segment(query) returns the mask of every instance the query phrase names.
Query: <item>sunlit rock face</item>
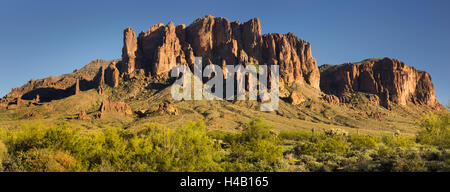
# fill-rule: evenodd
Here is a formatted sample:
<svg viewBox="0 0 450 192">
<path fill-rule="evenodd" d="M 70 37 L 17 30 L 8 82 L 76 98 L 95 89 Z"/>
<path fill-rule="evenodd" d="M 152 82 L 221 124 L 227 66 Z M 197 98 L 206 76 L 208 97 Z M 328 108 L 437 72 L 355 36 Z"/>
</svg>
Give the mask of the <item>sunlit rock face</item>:
<svg viewBox="0 0 450 192">
<path fill-rule="evenodd" d="M 408 66 L 404 63 L 398 60 L 389 58 L 385 58 L 361 63 L 349 63 L 341 65 L 329 67 L 321 71 L 321 76 L 320 87 L 325 93 L 332 94 L 339 96 L 343 96 L 344 94 L 358 91 L 371 93 L 379 95 L 381 100 L 381 104 L 388 108 L 391 102 L 396 104 L 403 105 L 411 103 L 435 107 L 439 107 L 440 105 L 436 98 L 434 87 L 432 83 L 430 75 L 426 72 L 417 70 L 413 67 Z"/>
<path fill-rule="evenodd" d="M 158 76 L 166 74 L 177 64 L 182 64 L 193 65 L 195 56 L 203 57 L 203 64 L 232 65 L 241 64 L 246 65 L 250 64 L 267 65 L 279 65 L 281 77 L 284 82 L 289 84 L 296 83 L 301 84 L 306 83 L 319 90 L 320 74 L 315 60 L 312 56 L 310 43 L 302 40 L 291 33 L 285 34 L 262 34 L 260 21 L 258 18 L 254 18 L 242 24 L 237 21 L 233 22 L 229 22 L 226 18 L 207 15 L 196 20 L 188 26 L 182 25 L 175 26 L 172 22 L 166 25 L 160 24 L 154 25 L 146 32 L 141 32 L 136 39 L 133 31 L 130 27 L 124 30 L 124 45 L 122 57 L 121 71 L 130 73 L 135 69 L 145 69 L 149 74 Z"/>
</svg>

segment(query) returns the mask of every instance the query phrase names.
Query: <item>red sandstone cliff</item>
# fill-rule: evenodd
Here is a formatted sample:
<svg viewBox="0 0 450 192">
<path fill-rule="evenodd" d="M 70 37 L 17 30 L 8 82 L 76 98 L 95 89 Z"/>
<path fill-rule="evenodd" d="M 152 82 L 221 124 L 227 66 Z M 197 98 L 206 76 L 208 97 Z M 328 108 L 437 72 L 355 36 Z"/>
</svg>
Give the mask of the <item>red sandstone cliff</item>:
<svg viewBox="0 0 450 192">
<path fill-rule="evenodd" d="M 436 98 L 434 87 L 432 83 L 430 75 L 426 72 L 417 70 L 396 59 L 385 58 L 383 59 L 368 60 L 361 63 L 350 63 L 334 66 L 321 66 L 321 76 L 320 87 L 323 92 L 336 95 L 340 97 L 346 93 L 357 92 L 357 91 L 366 92 L 378 95 L 382 101 L 382 105 L 388 108 L 391 102 L 397 104 L 403 105 L 411 103 L 436 107 L 441 106 Z"/>
<path fill-rule="evenodd" d="M 158 75 L 167 74 L 174 65 L 179 64 L 185 64 L 192 65 L 194 61 L 194 56 L 198 56 L 203 57 L 203 63 L 208 64 L 212 63 L 220 65 L 253 64 L 259 64 L 280 65 L 280 73 L 283 80 L 287 83 L 306 83 L 318 89 L 319 88 L 320 74 L 316 62 L 311 53 L 311 44 L 300 39 L 291 33 L 285 34 L 268 34 L 262 35 L 260 22 L 258 18 L 252 19 L 242 24 L 237 21 L 229 22 L 226 18 L 218 17 L 214 17 L 209 15 L 198 19 L 188 26 L 181 25 L 175 26 L 171 21 L 168 25 L 158 24 L 153 26 L 146 32 L 141 32 L 137 38 L 131 28 L 125 29 L 124 34 L 123 61 L 121 67 L 121 71 L 130 73 L 135 69 L 144 69 L 149 73 L 153 75 Z"/>
<path fill-rule="evenodd" d="M 165 75 L 177 64 L 193 65 L 195 55 L 203 58 L 203 65 L 212 63 L 220 65 L 252 64 L 279 65 L 282 81 L 289 84 L 301 84 L 305 83 L 328 94 L 323 98 L 330 103 L 338 103 L 339 99 L 335 95 L 342 98 L 346 93 L 365 92 L 377 95 L 381 105 L 390 108 L 391 103 L 403 105 L 410 103 L 435 107 L 441 107 L 435 96 L 435 92 L 430 75 L 426 72 L 417 70 L 397 60 L 388 58 L 367 60 L 361 63 L 351 63 L 334 66 L 321 66 L 320 71 L 312 55 L 310 43 L 300 39 L 291 33 L 285 34 L 272 33 L 263 35 L 259 18 L 252 19 L 242 24 L 237 21 L 230 22 L 225 18 L 208 15 L 196 20 L 188 26 L 182 25 L 176 26 L 171 22 L 166 25 L 162 24 L 153 25 L 147 32 L 141 32 L 138 37 L 130 26 L 123 31 L 123 40 L 122 59 L 119 63 L 96 60 L 82 69 L 73 73 L 29 82 L 20 88 L 16 88 L 0 100 L 0 104 L 9 103 L 23 99 L 30 100 L 37 98 L 44 102 L 66 97 L 84 90 L 95 88 L 101 89 L 106 84 L 112 87 L 118 87 L 120 77 L 126 77 L 138 69 L 141 74 L 143 72 L 150 76 L 158 76 Z"/>
</svg>

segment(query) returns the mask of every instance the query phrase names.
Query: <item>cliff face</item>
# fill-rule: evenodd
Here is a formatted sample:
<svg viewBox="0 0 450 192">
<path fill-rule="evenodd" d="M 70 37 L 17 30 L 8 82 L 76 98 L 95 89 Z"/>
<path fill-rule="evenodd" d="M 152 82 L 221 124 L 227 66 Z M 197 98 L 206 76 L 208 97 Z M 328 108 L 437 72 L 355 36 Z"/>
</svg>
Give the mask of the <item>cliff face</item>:
<svg viewBox="0 0 450 192">
<path fill-rule="evenodd" d="M 359 91 L 377 94 L 380 98 L 384 107 L 389 108 L 391 102 L 397 104 L 403 105 L 411 103 L 435 107 L 440 106 L 436 98 L 434 87 L 432 83 L 430 75 L 426 72 L 417 70 L 396 59 L 385 58 L 378 60 L 369 60 L 362 63 L 351 63 L 335 66 L 321 66 L 321 76 L 320 87 L 323 92 L 341 97 L 345 94 Z"/>
<path fill-rule="evenodd" d="M 258 18 L 252 19 L 242 24 L 236 21 L 231 23 L 225 18 L 209 16 L 210 15 L 198 19 L 188 26 L 180 25 L 175 27 L 172 22 L 166 25 L 160 24 L 152 26 L 147 32 L 141 32 L 137 38 L 134 37 L 134 33 L 131 28 L 125 29 L 124 35 L 123 61 L 120 67 L 121 71 L 130 73 L 135 69 L 145 69 L 149 74 L 158 76 L 169 72 L 172 67 L 178 64 L 185 64 L 192 65 L 194 61 L 194 56 L 202 57 L 204 64 L 232 65 L 241 64 L 247 65 L 248 64 L 280 65 L 280 73 L 283 80 L 287 83 L 306 83 L 318 89 L 319 89 L 320 75 L 316 62 L 311 53 L 311 44 L 300 39 L 291 33 L 285 34 L 268 34 L 262 35 L 260 22 Z"/>
<path fill-rule="evenodd" d="M 122 51 L 122 52 L 123 72 L 127 72 L 130 73 L 134 71 L 135 63 L 136 56 L 135 53 L 137 50 L 137 41 L 135 33 L 130 27 L 129 27 L 124 30 L 124 36 L 123 40 L 124 44 Z"/>
<path fill-rule="evenodd" d="M 141 32 L 138 37 L 130 26 L 123 31 L 123 39 L 122 60 L 109 62 L 101 60 L 95 60 L 81 69 L 69 74 L 29 82 L 22 87 L 16 88 L 0 100 L 0 106 L 14 102 L 19 103 L 22 99 L 29 100 L 37 99 L 45 102 L 66 97 L 88 89 L 97 88 L 102 94 L 104 85 L 118 87 L 122 77 L 125 81 L 133 77 L 135 71 L 141 74 L 145 73 L 149 76 L 165 76 L 177 64 L 193 65 L 195 56 L 203 57 L 203 64 L 232 65 L 242 64 L 279 65 L 280 69 L 281 81 L 288 84 L 301 84 L 305 83 L 330 95 L 326 95 L 322 98 L 329 103 L 336 104 L 346 101 L 345 94 L 356 92 L 365 92 L 375 94 L 371 99 L 389 109 L 392 103 L 403 105 L 411 103 L 439 108 L 442 107 L 436 99 L 435 92 L 430 75 L 426 72 L 417 70 L 397 60 L 388 58 L 382 59 L 373 59 L 358 63 L 350 63 L 334 66 L 326 65 L 321 67 L 319 72 L 315 59 L 312 55 L 310 43 L 300 39 L 291 33 L 283 34 L 272 33 L 268 34 L 262 34 L 261 25 L 257 17 L 242 24 L 237 21 L 229 22 L 226 18 L 209 16 L 196 19 L 190 26 L 180 25 L 176 26 L 171 22 L 166 25 L 162 24 L 153 25 L 147 32 Z M 291 94 L 291 98 L 300 102 L 301 98 Z"/>
</svg>

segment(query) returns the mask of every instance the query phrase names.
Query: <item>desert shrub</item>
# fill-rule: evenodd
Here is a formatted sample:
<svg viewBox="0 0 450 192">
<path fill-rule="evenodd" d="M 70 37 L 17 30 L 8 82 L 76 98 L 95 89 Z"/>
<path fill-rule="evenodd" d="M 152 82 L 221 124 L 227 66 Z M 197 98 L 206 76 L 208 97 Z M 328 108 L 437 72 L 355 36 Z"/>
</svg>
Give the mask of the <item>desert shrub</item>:
<svg viewBox="0 0 450 192">
<path fill-rule="evenodd" d="M 206 133 L 204 122 L 189 122 L 184 126 L 176 130 L 155 126 L 150 126 L 138 133 L 131 133 L 119 128 L 109 127 L 100 132 L 84 134 L 77 130 L 65 125 L 57 126 L 53 125 L 45 126 L 41 124 L 28 124 L 18 127 L 16 131 L 11 131 L 7 133 L 5 142 L 9 150 L 9 155 L 7 171 L 221 171 L 220 163 L 222 156 L 222 152 L 215 142 Z"/>
<path fill-rule="evenodd" d="M 218 163 L 221 159 L 221 152 L 218 147 L 213 140 L 206 134 L 205 125 L 202 120 L 198 122 L 188 122 L 185 126 L 180 129 L 176 130 L 173 136 L 175 146 L 169 146 L 171 150 L 175 150 L 176 152 L 174 158 L 175 171 L 220 171 L 221 169 Z"/>
<path fill-rule="evenodd" d="M 332 129 L 324 130 L 324 133 L 325 135 L 333 137 L 334 136 L 347 136 L 348 134 L 348 132 L 342 129 L 336 128 L 338 129 Z"/>
<path fill-rule="evenodd" d="M 353 134 L 355 135 L 350 135 L 348 140 L 351 144 L 351 148 L 355 150 L 372 149 L 376 149 L 377 147 L 377 142 L 378 144 L 377 138 L 372 136 L 359 134 Z"/>
<path fill-rule="evenodd" d="M 310 155 L 303 155 L 299 156 L 299 161 L 300 161 L 302 166 L 306 168 L 307 171 L 319 171 L 323 170 L 324 165 L 323 164 L 323 163 L 317 161 L 317 160 L 314 156 Z"/>
<path fill-rule="evenodd" d="M 419 152 L 417 151 L 408 150 L 406 151 L 399 152 L 399 154 L 397 158 L 393 159 L 392 171 L 399 172 L 422 172 L 427 170 L 425 166 L 425 162 L 420 156 Z"/>
<path fill-rule="evenodd" d="M 275 140 L 276 138 L 271 130 L 272 127 L 262 118 L 257 118 L 255 119 L 250 121 L 247 126 L 245 126 L 239 138 L 240 142 L 249 142 L 257 140 Z"/>
<path fill-rule="evenodd" d="M 36 148 L 59 148 L 63 149 L 68 148 L 73 148 L 74 143 L 77 138 L 79 134 L 76 130 L 65 125 L 55 126 L 57 125 L 45 125 L 40 122 L 32 122 L 30 123 L 22 124 L 14 131 L 8 132 L 6 136 L 6 141 L 10 152 L 21 152 Z"/>
<path fill-rule="evenodd" d="M 69 124 L 47 125 L 37 121 L 23 124 L 7 131 L 0 129 L 0 170 L 9 171 L 294 171 L 446 171 L 450 170 L 450 151 L 445 133 L 448 129 L 445 118 L 429 116 L 421 121 L 423 129 L 415 138 L 402 135 L 379 137 L 357 134 L 331 134 L 300 131 L 282 131 L 277 135 L 263 118 L 252 119 L 238 134 L 219 131 L 207 132 L 204 122 L 187 122 L 184 126 L 173 129 L 157 124 L 145 124 L 137 130 L 126 130 L 119 127 L 107 127 L 98 131 L 82 132 Z M 291 145 L 295 141 L 296 145 Z"/>
<path fill-rule="evenodd" d="M 437 115 L 431 113 L 424 116 L 419 122 L 421 129 L 418 133 L 416 138 L 418 143 L 433 145 L 440 146 L 448 148 L 450 147 L 450 113 L 445 113 Z"/>
<path fill-rule="evenodd" d="M 313 155 L 311 154 L 329 153 L 333 153 L 342 154 L 347 152 L 349 148 L 349 146 L 344 137 L 317 137 L 315 141 L 311 142 L 302 142 L 298 143 L 296 147 L 293 149 L 295 150 L 297 154 L 306 154 Z"/>
<path fill-rule="evenodd" d="M 77 163 L 74 157 L 66 153 L 59 151 L 52 151 L 45 149 L 32 149 L 28 151 L 21 151 L 16 154 L 11 160 L 5 163 L 5 167 L 6 171 L 36 172 L 60 172 L 73 171 L 77 169 Z"/>
<path fill-rule="evenodd" d="M 130 160 L 129 157 L 129 152 L 127 148 L 128 144 L 127 140 L 123 138 L 121 129 L 116 128 L 107 128 L 101 132 L 93 133 L 77 137 L 75 145 L 69 149 L 77 159 L 79 159 L 85 169 L 84 171 L 101 171 L 98 169 L 102 168 L 105 171 L 127 171 Z M 106 169 L 105 167 L 109 167 L 111 169 Z"/>
<path fill-rule="evenodd" d="M 309 132 L 303 131 L 281 131 L 278 136 L 279 136 L 280 139 L 293 140 L 297 141 L 308 140 L 313 137 L 313 134 Z"/>
<path fill-rule="evenodd" d="M 4 170 L 3 169 L 3 165 L 2 167 L 3 161 L 7 158 L 8 152 L 7 148 L 6 146 L 0 138 L 0 171 Z"/>
<path fill-rule="evenodd" d="M 233 163 L 228 165 L 228 169 L 236 171 L 275 171 L 281 168 L 280 166 L 282 163 L 283 151 L 280 145 L 277 136 L 271 131 L 271 127 L 263 118 L 256 118 L 248 123 L 241 133 L 237 135 L 231 145 L 231 149 L 229 157 L 229 161 Z"/>
<path fill-rule="evenodd" d="M 228 133 L 220 130 L 213 130 L 215 131 L 211 131 L 207 133 L 208 136 L 214 139 L 219 140 L 224 140 L 232 133 Z"/>
<path fill-rule="evenodd" d="M 152 126 L 148 127 L 129 140 L 128 146 L 123 146 L 124 153 L 112 154 L 112 155 L 105 167 L 111 166 L 120 170 L 143 171 L 221 171 L 220 164 L 222 154 L 219 148 L 209 136 L 207 136 L 204 123 L 200 122 L 189 122 L 184 126 L 175 130 L 169 129 L 162 127 Z M 113 163 L 122 162 L 125 167 L 117 168 Z M 124 156 L 120 156 L 120 154 L 125 154 Z M 122 158 L 126 160 L 120 160 Z M 120 148 L 121 146 L 116 146 Z"/>
<path fill-rule="evenodd" d="M 427 168 L 425 166 L 425 160 L 421 158 L 420 151 L 415 148 L 403 148 L 399 147 L 395 148 L 391 148 L 383 145 L 383 153 L 379 153 L 378 160 L 380 165 L 377 171 L 392 172 L 402 172 L 423 171 L 427 171 Z"/>
<path fill-rule="evenodd" d="M 386 136 L 382 137 L 382 142 L 387 146 L 392 147 L 407 148 L 412 146 L 415 145 L 415 142 L 413 138 L 411 137 L 406 136 L 402 135 L 395 135 L 391 136 Z"/>
<path fill-rule="evenodd" d="M 233 142 L 236 138 L 237 135 L 233 133 L 217 130 L 213 131 L 211 131 L 207 133 L 208 136 L 216 140 L 218 144 L 220 144 L 223 149 L 231 147 L 228 145 Z"/>
</svg>

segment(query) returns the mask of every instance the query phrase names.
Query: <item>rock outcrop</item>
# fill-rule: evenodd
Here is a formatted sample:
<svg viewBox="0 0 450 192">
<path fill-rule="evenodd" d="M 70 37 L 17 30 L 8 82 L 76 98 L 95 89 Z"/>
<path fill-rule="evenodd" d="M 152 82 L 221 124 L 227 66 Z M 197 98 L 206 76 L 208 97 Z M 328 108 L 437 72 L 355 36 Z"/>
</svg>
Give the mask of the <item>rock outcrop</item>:
<svg viewBox="0 0 450 192">
<path fill-rule="evenodd" d="M 97 75 L 94 79 L 93 81 L 95 82 L 96 87 L 100 89 L 101 88 L 106 84 L 112 87 L 116 87 L 118 86 L 120 73 L 115 64 L 116 63 L 112 63 L 107 67 L 102 66 L 98 71 Z"/>
<path fill-rule="evenodd" d="M 115 64 L 110 64 L 106 70 L 105 71 L 105 77 L 104 75 L 105 80 L 104 82 L 110 86 L 113 87 L 117 87 L 119 83 L 119 75 L 120 75 L 119 71 L 116 67 Z"/>
<path fill-rule="evenodd" d="M 75 96 L 77 94 L 79 94 L 80 90 L 80 84 L 79 86 L 80 82 L 79 79 L 76 79 L 75 87 L 74 90 L 75 88 L 74 92 Z"/>
<path fill-rule="evenodd" d="M 18 98 L 17 96 L 16 104 L 17 106 L 21 106 L 23 101 L 22 100 L 21 96 L 19 96 Z"/>
<path fill-rule="evenodd" d="M 141 32 L 136 42 L 134 39 L 134 31 L 130 28 L 125 29 L 124 34 L 124 47 L 123 47 L 121 71 L 129 72 L 133 71 L 133 62 L 136 69 L 145 69 L 147 73 L 157 76 L 167 74 L 175 65 L 180 64 L 193 65 L 195 56 L 203 57 L 203 64 L 234 65 L 240 64 L 279 65 L 281 76 L 285 83 L 297 83 L 299 84 L 306 83 L 319 90 L 320 74 L 316 62 L 311 53 L 311 44 L 300 39 L 291 33 L 285 34 L 262 34 L 260 21 L 257 17 L 242 24 L 236 21 L 231 23 L 225 18 L 207 15 L 194 21 L 191 25 L 187 26 L 181 25 L 176 26 L 171 22 L 166 25 L 158 24 L 153 26 L 146 32 Z M 137 51 L 134 53 L 134 49 L 137 45 Z"/>
<path fill-rule="evenodd" d="M 323 100 L 330 104 L 335 104 L 335 105 L 340 103 L 340 101 L 338 97 L 334 95 L 324 95 L 322 98 Z"/>
<path fill-rule="evenodd" d="M 85 120 L 89 118 L 88 117 L 86 111 L 83 110 L 81 111 L 80 112 L 76 118 L 77 119 L 81 120 Z"/>
<path fill-rule="evenodd" d="M 434 87 L 432 83 L 430 75 L 426 72 L 417 70 L 396 59 L 385 58 L 383 59 L 373 59 L 358 63 L 350 63 L 334 66 L 321 66 L 321 79 L 320 86 L 323 92 L 341 97 L 348 93 L 361 91 L 378 95 L 380 99 L 380 104 L 390 109 L 391 103 L 402 105 L 406 105 L 407 103 L 411 103 L 436 107 L 440 106 L 436 98 Z"/>
<path fill-rule="evenodd" d="M 103 100 L 99 110 L 101 114 L 101 115 L 105 112 L 109 112 L 109 111 L 113 112 L 117 112 L 125 115 L 129 115 L 132 114 L 132 111 L 130 107 L 125 103 L 120 101 L 114 102 L 112 102 L 108 100 Z"/>
<path fill-rule="evenodd" d="M 296 91 L 292 91 L 289 97 L 289 101 L 292 105 L 296 105 L 300 104 L 305 101 L 306 101 L 306 100 L 303 95 L 302 95 Z"/>
<path fill-rule="evenodd" d="M 147 32 L 140 32 L 137 43 L 138 47 L 136 59 L 136 68 L 145 69 L 153 75 L 160 75 L 169 72 L 175 65 L 180 64 L 186 64 L 184 52 L 177 36 L 176 30 L 174 24 L 171 22 L 165 26 L 162 24 L 153 25 Z"/>
<path fill-rule="evenodd" d="M 101 66 L 103 67 L 100 67 L 100 68 L 94 80 L 94 81 L 99 88 L 102 87 L 102 89 L 105 84 L 105 67 Z"/>
<path fill-rule="evenodd" d="M 178 109 L 174 103 L 170 100 L 165 100 L 165 101 L 159 104 L 158 110 L 160 114 L 179 115 L 178 114 Z"/>
<path fill-rule="evenodd" d="M 38 103 L 40 102 L 40 98 L 39 94 L 37 94 L 34 100 L 37 104 Z"/>
<path fill-rule="evenodd" d="M 131 73 L 134 71 L 135 67 L 135 63 L 137 47 L 137 39 L 134 31 L 129 27 L 128 27 L 124 30 L 123 41 L 124 45 L 122 51 L 122 60 L 123 64 L 122 68 L 122 72 L 127 73 Z"/>
</svg>

